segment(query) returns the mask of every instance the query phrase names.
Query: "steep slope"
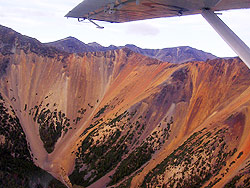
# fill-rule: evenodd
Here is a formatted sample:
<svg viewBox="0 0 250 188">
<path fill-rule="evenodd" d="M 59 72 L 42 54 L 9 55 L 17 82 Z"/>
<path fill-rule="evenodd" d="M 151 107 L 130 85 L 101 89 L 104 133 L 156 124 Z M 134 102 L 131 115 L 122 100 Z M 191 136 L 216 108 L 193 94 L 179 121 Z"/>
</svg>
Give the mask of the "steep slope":
<svg viewBox="0 0 250 188">
<path fill-rule="evenodd" d="M 173 64 L 159 61 L 134 52 L 126 48 L 113 51 L 71 54 L 47 47 L 38 41 L 21 35 L 8 28 L 1 26 L 0 31 L 1 50 L 0 57 L 1 75 L 0 73 L 1 117 L 9 120 L 1 124 L 0 145 L 12 155 L 23 156 L 20 160 L 32 161 L 38 166 L 51 174 L 69 188 L 75 185 L 94 187 L 154 187 L 158 186 L 175 187 L 229 187 L 234 185 L 246 187 L 250 184 L 249 172 L 250 150 L 249 120 L 250 94 L 250 72 L 241 60 L 237 58 L 227 60 L 219 59 L 202 62 L 190 62 L 183 64 Z M 13 126 L 23 142 L 23 150 L 14 151 L 21 146 L 16 143 L 12 149 L 7 147 L 7 141 L 13 143 L 10 139 L 8 132 Z M 4 169 L 4 163 L 1 163 L 1 174 L 12 175 Z M 26 135 L 27 144 L 23 141 Z"/>
<path fill-rule="evenodd" d="M 178 64 L 190 61 L 205 61 L 209 59 L 214 59 L 217 57 L 209 53 L 186 46 L 180 47 L 171 48 L 157 49 L 143 49 L 138 47 L 134 45 L 128 44 L 127 45 L 118 47 L 111 45 L 108 47 L 104 47 L 97 43 L 92 43 L 86 44 L 73 37 L 68 37 L 66 38 L 58 41 L 47 43 L 46 44 L 46 45 L 55 47 L 61 50 L 71 53 L 95 52 L 100 51 L 106 51 L 120 49 L 125 47 L 137 53 L 144 55 L 163 61 L 167 62 L 176 63 Z"/>
</svg>

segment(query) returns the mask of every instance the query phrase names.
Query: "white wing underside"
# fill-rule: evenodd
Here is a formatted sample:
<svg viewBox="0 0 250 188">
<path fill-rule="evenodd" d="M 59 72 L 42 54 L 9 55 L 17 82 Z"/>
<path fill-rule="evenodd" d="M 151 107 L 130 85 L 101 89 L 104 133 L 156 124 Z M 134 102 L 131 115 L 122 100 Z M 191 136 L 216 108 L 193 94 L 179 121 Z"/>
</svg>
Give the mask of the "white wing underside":
<svg viewBox="0 0 250 188">
<path fill-rule="evenodd" d="M 127 22 L 131 21 L 147 19 L 163 17 L 169 17 L 185 15 L 200 14 L 203 9 L 209 9 L 213 11 L 220 11 L 224 10 L 237 9 L 250 8 L 250 0 L 85 0 L 77 6 L 66 15 L 66 17 L 89 19 L 104 21 L 113 22 Z"/>
</svg>

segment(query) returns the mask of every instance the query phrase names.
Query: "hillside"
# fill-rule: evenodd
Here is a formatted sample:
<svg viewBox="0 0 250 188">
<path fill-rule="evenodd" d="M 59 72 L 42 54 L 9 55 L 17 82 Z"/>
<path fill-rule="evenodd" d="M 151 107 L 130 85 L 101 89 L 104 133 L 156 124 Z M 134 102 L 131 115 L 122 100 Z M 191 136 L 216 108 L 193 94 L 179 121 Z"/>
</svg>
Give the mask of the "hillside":
<svg viewBox="0 0 250 188">
<path fill-rule="evenodd" d="M 217 187 L 249 187 L 250 181 L 249 165 L 250 161 L 250 109 L 250 72 L 239 58 L 229 59 L 221 59 L 173 64 L 157 60 L 134 52 L 127 48 L 103 52 L 92 52 L 76 54 L 64 52 L 52 47 L 48 47 L 36 40 L 22 35 L 8 28 L 0 26 L 0 65 L 1 69 L 0 78 L 0 116 L 1 120 L 0 133 L 0 149 L 1 153 L 0 170 L 0 182 L 7 187 L 25 187 L 30 181 L 45 187 L 70 187 L 75 186 L 100 188 L 104 187 Z M 54 180 L 50 174 L 61 182 Z"/>
<path fill-rule="evenodd" d="M 131 44 L 129 45 L 122 46 L 116 47 L 118 46 L 111 45 L 108 47 L 104 47 L 97 43 L 92 43 L 86 44 L 79 40 L 73 37 L 67 37 L 67 38 L 60 40 L 54 42 L 46 43 L 47 46 L 52 46 L 57 48 L 58 49 L 71 53 L 95 52 L 100 51 L 106 51 L 120 49 L 125 48 L 125 47 L 137 53 L 153 58 L 163 61 L 172 63 L 176 63 L 178 64 L 190 61 L 205 61 L 209 59 L 214 59 L 217 57 L 209 53 L 186 46 L 170 48 L 158 49 L 143 49 Z"/>
</svg>

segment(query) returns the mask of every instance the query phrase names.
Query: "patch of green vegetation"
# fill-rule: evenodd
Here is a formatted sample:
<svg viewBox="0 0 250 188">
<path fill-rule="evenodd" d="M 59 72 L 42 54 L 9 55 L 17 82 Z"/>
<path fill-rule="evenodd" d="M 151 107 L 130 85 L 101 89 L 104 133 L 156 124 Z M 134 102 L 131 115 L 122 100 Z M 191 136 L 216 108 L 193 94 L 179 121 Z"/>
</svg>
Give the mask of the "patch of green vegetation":
<svg viewBox="0 0 250 188">
<path fill-rule="evenodd" d="M 117 188 L 130 188 L 132 179 L 134 177 L 131 177 L 125 181 L 118 186 Z"/>
<path fill-rule="evenodd" d="M 126 145 L 118 141 L 121 135 L 121 130 L 117 129 L 107 138 L 106 142 L 98 144 L 94 144 L 94 138 L 93 140 L 94 135 L 98 135 L 98 129 L 95 129 L 85 138 L 81 145 L 76 154 L 77 155 L 76 164 L 76 169 L 70 177 L 72 183 L 83 186 L 87 186 L 100 178 L 115 167 L 121 159 L 122 156 L 127 149 Z M 81 164 L 85 164 L 89 167 L 86 170 L 80 171 Z M 81 178 L 87 175 L 87 178 Z M 89 171 L 94 173 L 90 173 L 88 176 Z"/>
<path fill-rule="evenodd" d="M 216 133 L 206 132 L 203 130 L 196 132 L 189 137 L 184 143 L 171 153 L 164 161 L 159 164 L 151 171 L 146 175 L 142 184 L 142 187 L 154 187 L 163 185 L 169 187 L 200 187 L 212 177 L 218 175 L 221 169 L 226 165 L 226 161 L 230 155 L 231 151 L 226 150 L 225 136 L 227 129 L 222 129 Z M 175 173 L 166 179 L 164 179 L 164 174 L 169 171 L 175 171 Z M 213 186 L 220 181 L 220 177 L 215 180 L 216 181 L 210 182 L 209 187 Z"/>
<path fill-rule="evenodd" d="M 32 108 L 29 110 L 29 114 L 33 116 L 33 120 L 39 125 L 39 129 L 40 137 L 44 144 L 44 147 L 48 153 L 49 153 L 53 152 L 56 141 L 57 142 L 58 138 L 62 136 L 63 132 L 65 135 L 69 129 L 71 129 L 70 125 L 70 121 L 63 112 L 59 111 L 56 109 L 52 111 L 46 107 L 44 109 L 42 104 L 42 102 L 39 106 L 37 105 Z"/>
<path fill-rule="evenodd" d="M 0 134 L 4 139 L 2 143 L 0 143 L 0 187 L 13 188 L 19 188 L 30 187 L 30 183 L 37 187 L 42 187 L 42 185 L 35 181 L 34 178 L 36 176 L 39 178 L 46 176 L 53 180 L 53 177 L 38 167 L 34 165 L 30 152 L 29 144 L 27 143 L 25 134 L 18 119 L 14 113 L 7 107 L 5 102 L 0 93 Z"/>
<path fill-rule="evenodd" d="M 127 158 L 123 160 L 113 176 L 112 177 L 112 181 L 108 184 L 111 185 L 112 185 L 120 181 L 121 179 L 130 174 L 138 169 L 144 164 L 151 159 L 151 157 L 154 152 L 152 148 L 146 143 L 143 143 L 140 147 L 136 148 Z"/>
<path fill-rule="evenodd" d="M 37 119 L 37 123 L 39 124 L 39 131 L 42 142 L 43 141 L 45 149 L 46 149 L 48 153 L 50 153 L 54 150 L 54 146 L 56 142 L 61 135 L 62 134 L 62 130 L 66 131 L 68 129 L 66 125 L 69 123 L 67 118 L 66 117 L 62 118 L 61 111 L 58 113 L 54 111 L 55 112 L 51 112 L 49 109 L 45 111 L 43 110 L 41 111 Z"/>
<path fill-rule="evenodd" d="M 229 182 L 223 187 L 226 188 L 232 188 L 237 186 L 235 184 L 239 181 L 242 176 L 240 175 L 235 176 L 230 182 Z"/>
<path fill-rule="evenodd" d="M 83 141 L 76 154 L 77 156 L 75 163 L 77 167 L 70 177 L 73 183 L 83 186 L 87 186 L 100 178 L 116 167 L 121 160 L 122 162 L 122 156 L 128 152 L 128 146 L 131 142 L 129 135 L 133 137 L 134 137 L 135 131 L 133 131 L 132 136 L 130 133 L 130 129 L 125 129 L 131 124 L 128 119 L 133 117 L 136 112 L 130 113 L 126 111 L 120 114 L 115 114 L 114 118 L 104 121 L 103 118 L 97 120 L 93 123 L 83 132 L 81 136 L 85 135 L 89 129 L 94 128 L 87 136 Z M 97 113 L 99 118 L 108 106 L 107 106 Z M 126 133 L 122 135 L 122 131 Z"/>
<path fill-rule="evenodd" d="M 237 157 L 238 160 L 243 154 L 243 151 L 241 151 Z"/>
<path fill-rule="evenodd" d="M 98 125 L 99 123 L 100 125 L 103 121 L 102 117 L 101 119 L 96 120 L 93 124 L 90 124 L 90 126 L 84 130 L 84 132 L 80 135 L 81 137 L 87 133 L 88 131 L 89 130 Z"/>
<path fill-rule="evenodd" d="M 105 112 L 105 111 L 109 106 L 110 105 L 106 105 L 98 111 L 94 117 L 94 118 L 98 118 L 99 116 Z"/>
<path fill-rule="evenodd" d="M 74 119 L 73 118 L 73 123 L 75 124 L 79 124 L 77 123 L 80 122 L 82 118 L 83 118 L 85 113 L 87 110 L 88 109 L 81 108 L 81 109 L 77 111 L 78 116 Z"/>
<path fill-rule="evenodd" d="M 11 152 L 9 153 L 14 153 L 18 154 L 22 158 L 31 160 L 30 154 L 29 153 L 29 149 L 28 149 L 25 135 L 23 131 L 20 123 L 18 118 L 11 110 L 11 113 L 5 105 L 5 102 L 1 96 L 0 99 L 0 133 L 4 138 L 4 143 L 0 144 L 0 148 L 1 147 L 3 151 L 0 152 L 7 151 Z"/>
<path fill-rule="evenodd" d="M 36 182 L 32 182 L 34 174 L 38 174 L 36 175 L 41 176 L 47 175 L 50 176 L 49 174 L 33 164 L 32 160 L 25 159 L 18 157 L 13 157 L 13 156 L 9 150 L 2 150 L 2 148 L 1 147 L 0 153 L 1 157 L 0 162 L 0 177 L 1 187 L 19 188 L 28 187 L 29 187 L 30 183 L 34 183 L 38 188 L 40 183 Z"/>
<path fill-rule="evenodd" d="M 25 104 L 24 110 L 25 112 L 27 108 L 27 104 Z"/>
<path fill-rule="evenodd" d="M 89 184 L 87 180 L 85 179 L 84 178 L 86 174 L 87 176 L 87 172 L 86 171 L 82 171 L 80 172 L 76 170 L 74 170 L 72 174 L 71 174 L 69 178 L 70 178 L 70 180 L 73 184 L 80 185 L 84 187 L 87 187 Z"/>
<path fill-rule="evenodd" d="M 83 132 L 81 136 L 86 136 L 76 154 L 77 157 L 75 161 L 76 168 L 70 177 L 72 183 L 75 184 L 87 187 L 88 186 L 102 177 L 119 165 L 114 175 L 110 178 L 112 179 L 109 185 L 113 185 L 121 180 L 126 176 L 128 176 L 142 167 L 147 162 L 151 159 L 152 154 L 157 150 L 161 148 L 162 144 L 168 139 L 170 130 L 173 123 L 173 117 L 170 122 L 165 122 L 164 126 L 159 128 L 160 132 L 156 131 L 153 138 L 152 143 L 147 140 L 141 143 L 139 147 L 139 139 L 147 125 L 147 120 L 145 120 L 141 114 L 139 118 L 135 116 L 137 112 L 136 110 L 131 112 L 125 111 L 119 114 L 117 112 L 112 119 L 103 120 L 102 118 L 95 121 Z M 100 118 L 108 106 L 100 110 L 95 116 Z M 119 186 L 129 186 L 130 182 L 126 180 L 127 184 L 122 184 Z M 157 148 L 153 146 L 157 144 Z M 91 132 L 87 132 L 90 130 L 91 128 Z M 135 145 L 138 148 L 134 148 Z"/>
<path fill-rule="evenodd" d="M 237 187 L 241 188 L 250 187 L 250 161 L 248 161 L 248 164 L 242 169 L 238 172 L 238 174 L 233 177 L 224 187 L 225 188 Z"/>
<path fill-rule="evenodd" d="M 79 113 L 82 115 L 84 115 L 87 110 L 87 109 L 80 108 L 82 109 L 78 110 L 78 114 Z"/>
<path fill-rule="evenodd" d="M 117 123 L 121 121 L 121 119 L 122 119 L 128 115 L 129 114 L 126 110 L 125 112 L 121 114 L 113 119 L 111 119 L 108 123 L 109 126 L 114 127 L 115 127 Z"/>
</svg>

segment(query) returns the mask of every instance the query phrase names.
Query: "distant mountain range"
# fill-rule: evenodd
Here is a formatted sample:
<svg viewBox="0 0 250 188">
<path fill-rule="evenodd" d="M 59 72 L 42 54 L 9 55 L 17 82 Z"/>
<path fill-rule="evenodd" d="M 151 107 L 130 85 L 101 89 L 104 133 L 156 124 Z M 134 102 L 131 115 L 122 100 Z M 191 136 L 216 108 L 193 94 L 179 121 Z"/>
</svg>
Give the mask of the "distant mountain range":
<svg viewBox="0 0 250 188">
<path fill-rule="evenodd" d="M 154 49 L 143 49 L 131 44 L 128 44 L 124 46 L 117 46 L 111 45 L 107 47 L 105 47 L 95 42 L 86 44 L 83 42 L 73 37 L 67 37 L 67 38 L 52 42 L 48 43 L 45 44 L 48 46 L 52 46 L 57 48 L 58 49 L 71 53 L 95 52 L 98 51 L 106 51 L 124 48 L 126 47 L 135 52 L 144 55 L 166 62 L 177 63 L 182 63 L 190 61 L 205 61 L 208 59 L 212 60 L 213 59 L 218 58 L 210 53 L 209 53 L 187 46 L 176 47 L 172 48 Z"/>
</svg>

